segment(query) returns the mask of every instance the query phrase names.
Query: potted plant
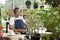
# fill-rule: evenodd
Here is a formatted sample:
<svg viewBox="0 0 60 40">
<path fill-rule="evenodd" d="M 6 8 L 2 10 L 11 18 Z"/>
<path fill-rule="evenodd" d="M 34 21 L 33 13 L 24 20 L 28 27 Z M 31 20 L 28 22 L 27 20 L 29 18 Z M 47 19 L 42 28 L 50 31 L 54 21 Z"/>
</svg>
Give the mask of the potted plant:
<svg viewBox="0 0 60 40">
<path fill-rule="evenodd" d="M 32 33 L 31 36 L 31 40 L 40 40 L 40 34 L 38 33 Z"/>
<path fill-rule="evenodd" d="M 2 31 L 3 27 L 1 25 L 0 28 L 0 39 L 2 37 L 3 33 Z"/>
<path fill-rule="evenodd" d="M 32 1 L 27 0 L 25 3 L 28 9 L 29 7 L 30 9 L 31 2 Z"/>
<path fill-rule="evenodd" d="M 60 37 L 60 8 L 59 10 L 56 8 L 52 8 L 49 10 L 43 10 L 45 9 L 41 10 L 43 9 L 37 10 L 38 9 L 33 10 L 33 12 L 30 10 L 25 11 L 29 14 L 27 15 L 30 15 L 30 18 L 28 18 L 29 20 L 28 21 L 29 25 L 27 25 L 31 27 L 30 30 L 31 30 L 32 26 L 33 27 L 37 28 L 35 27 L 39 28 L 38 24 L 36 27 L 35 24 L 36 23 L 38 22 L 40 24 L 39 21 L 40 23 L 40 20 L 36 19 L 36 16 L 40 17 L 38 18 L 42 20 L 41 21 L 43 21 L 44 25 L 44 27 L 46 27 L 48 32 L 52 32 L 53 33 L 50 37 L 49 35 L 49 39 L 52 38 L 52 40 L 56 38 L 57 36 L 57 32 L 59 36 L 57 37 Z M 59 31 L 55 31 L 58 30 L 59 27 Z M 25 12 L 24 13 L 25 15 Z M 33 20 L 33 18 L 34 18 L 34 19 Z M 34 32 L 34 34 L 35 34 L 35 33 Z M 46 36 L 47 36 L 47 35 L 46 34 Z M 48 39 L 47 38 L 47 40 L 48 40 Z"/>
<path fill-rule="evenodd" d="M 58 37 L 60 40 L 60 30 L 59 32 L 60 26 L 60 20 L 59 22 L 60 18 L 60 14 L 58 9 L 54 8 L 50 9 L 52 10 L 43 10 L 43 11 L 47 12 L 43 14 L 43 13 L 38 14 L 41 16 L 41 20 L 44 20 L 44 25 L 47 29 L 48 32 L 52 32 L 52 35 L 48 38 L 51 40 L 57 39 L 58 40 Z"/>
<path fill-rule="evenodd" d="M 38 4 L 35 0 L 34 3 L 34 9 L 38 8 Z"/>
</svg>

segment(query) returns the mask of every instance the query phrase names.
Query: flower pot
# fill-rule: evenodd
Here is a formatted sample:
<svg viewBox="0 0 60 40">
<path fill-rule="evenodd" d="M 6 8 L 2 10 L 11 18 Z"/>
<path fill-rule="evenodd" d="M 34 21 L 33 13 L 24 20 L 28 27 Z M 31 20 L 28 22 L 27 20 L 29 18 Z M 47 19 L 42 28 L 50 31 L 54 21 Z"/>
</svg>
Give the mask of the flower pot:
<svg viewBox="0 0 60 40">
<path fill-rule="evenodd" d="M 38 3 L 34 3 L 34 9 L 38 8 Z"/>
<path fill-rule="evenodd" d="M 40 40 L 40 34 L 35 34 L 35 36 L 31 36 L 31 40 Z"/>
<path fill-rule="evenodd" d="M 25 3 L 28 9 L 29 8 L 30 10 L 31 1 L 26 1 Z"/>
<path fill-rule="evenodd" d="M 1 30 L 0 33 L 0 38 L 3 36 L 3 32 Z"/>
<path fill-rule="evenodd" d="M 26 5 L 28 9 L 29 8 L 30 10 L 30 5 Z"/>
<path fill-rule="evenodd" d="M 3 28 L 2 25 L 1 27 L 0 25 L 0 32 Z"/>
<path fill-rule="evenodd" d="M 3 30 L 2 32 L 3 27 L 1 25 L 0 28 L 0 39 L 3 35 Z"/>
</svg>

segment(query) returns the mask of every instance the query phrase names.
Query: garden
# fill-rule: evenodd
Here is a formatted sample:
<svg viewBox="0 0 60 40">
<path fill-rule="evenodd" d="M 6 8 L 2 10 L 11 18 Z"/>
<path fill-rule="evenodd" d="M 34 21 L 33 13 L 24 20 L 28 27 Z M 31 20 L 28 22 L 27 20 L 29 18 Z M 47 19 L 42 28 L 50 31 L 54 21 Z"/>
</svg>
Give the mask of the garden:
<svg viewBox="0 0 60 40">
<path fill-rule="evenodd" d="M 3 22 L 5 21 L 9 21 L 7 20 L 7 10 L 10 9 L 10 8 L 13 9 L 14 7 L 21 7 L 21 6 L 23 4 L 23 5 L 26 5 L 27 8 L 26 9 L 24 9 L 26 7 L 24 6 L 24 8 L 22 8 L 22 12 L 23 12 L 23 17 L 28 25 L 27 37 L 29 35 L 32 36 L 32 39 L 31 40 L 33 39 L 33 37 L 36 37 L 36 34 L 38 34 L 38 35 L 41 36 L 41 40 L 60 40 L 60 7 L 59 7 L 59 1 L 57 1 L 57 2 L 56 1 L 54 2 L 55 4 L 51 4 L 52 3 L 52 0 L 50 1 L 49 0 L 46 0 L 47 3 L 44 3 L 49 5 L 49 7 L 48 6 L 46 11 L 42 5 L 40 9 L 38 8 L 39 5 L 38 5 L 38 3 L 36 3 L 36 1 L 34 1 L 34 6 L 33 3 L 31 3 L 30 1 L 25 2 L 24 0 L 25 4 L 22 3 L 23 1 L 21 0 L 22 2 L 19 2 L 19 0 L 17 1 L 16 0 L 14 1 L 14 4 L 11 4 L 9 5 L 8 2 L 13 3 L 12 1 L 11 2 L 7 0 L 8 2 L 7 2 L 7 5 L 2 5 L 0 9 L 0 26 L 4 26 L 4 25 L 6 26 L 4 23 L 1 22 L 3 20 Z M 42 34 L 42 35 L 39 35 L 38 33 L 39 33 L 39 30 L 44 30 L 44 27 L 46 29 L 44 33 L 46 32 L 51 32 L 52 34 Z M 31 4 L 32 4 L 34 9 L 30 9 Z M 27 39 L 29 39 L 28 37 Z M 21 5 L 19 6 L 19 5 Z M 32 1 L 33 2 L 33 1 Z M 17 3 L 18 2 L 18 3 Z M 49 2 L 49 3 L 48 3 Z M 55 2 L 56 2 L 56 3 Z M 20 3 L 21 3 L 21 4 Z M 1 4 L 0 4 L 1 5 Z M 51 7 L 52 6 L 52 7 Z M 41 28 L 41 29 L 40 29 Z M 43 31 L 42 32 L 43 32 Z M 20 39 L 19 40 L 20 40 Z"/>
<path fill-rule="evenodd" d="M 60 33 L 60 10 L 56 8 L 52 8 L 49 10 L 44 10 L 43 8 L 39 10 L 36 9 L 34 10 L 27 9 L 29 10 L 24 10 L 24 17 L 26 21 L 28 24 L 29 29 L 31 30 L 35 29 L 39 29 L 39 27 L 43 27 L 47 28 L 47 32 L 52 32 L 52 35 L 45 35 L 45 37 L 46 39 L 44 40 L 59 40 L 60 38 L 59 39 Z M 43 36 L 43 38 L 44 38 L 44 37 Z"/>
</svg>

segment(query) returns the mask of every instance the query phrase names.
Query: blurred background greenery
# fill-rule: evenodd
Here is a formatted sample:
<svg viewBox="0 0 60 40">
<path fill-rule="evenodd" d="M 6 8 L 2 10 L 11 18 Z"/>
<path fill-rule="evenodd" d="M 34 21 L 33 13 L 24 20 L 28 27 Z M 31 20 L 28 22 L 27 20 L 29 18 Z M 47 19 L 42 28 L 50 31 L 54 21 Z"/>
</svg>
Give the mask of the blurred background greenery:
<svg viewBox="0 0 60 40">
<path fill-rule="evenodd" d="M 24 1 L 24 0 L 5 0 L 6 4 L 0 4 L 1 5 L 0 9 L 2 10 L 0 12 L 2 14 L 0 15 L 0 23 L 2 19 L 4 20 L 7 21 L 7 15 L 6 14 L 7 14 L 7 10 L 9 10 L 9 9 L 14 9 L 15 7 L 18 7 L 23 10 L 23 16 L 27 23 L 28 25 L 29 30 L 31 30 L 34 27 L 35 29 L 38 29 L 39 27 L 46 27 L 48 32 L 53 32 L 53 34 L 52 35 L 48 35 L 47 36 L 45 35 L 46 38 L 47 38 L 46 40 L 51 40 L 51 39 L 49 39 L 50 38 L 50 36 L 54 38 L 57 38 L 58 37 L 58 38 L 60 37 L 60 0 L 57 1 L 57 0 L 40 0 L 42 3 L 38 2 L 34 0 L 28 0 L 29 2 L 27 2 L 27 0 Z M 49 5 L 47 7 L 48 10 L 46 10 L 44 9 L 44 5 Z M 41 5 L 41 7 L 39 7 L 40 4 L 43 4 L 43 5 Z M 27 8 L 26 6 L 28 6 Z M 0 24 L 1 25 L 1 23 Z M 26 2 L 27 2 L 27 3 Z M 54 34 L 54 35 L 53 35 Z M 58 39 L 57 40 L 58 40 Z"/>
</svg>

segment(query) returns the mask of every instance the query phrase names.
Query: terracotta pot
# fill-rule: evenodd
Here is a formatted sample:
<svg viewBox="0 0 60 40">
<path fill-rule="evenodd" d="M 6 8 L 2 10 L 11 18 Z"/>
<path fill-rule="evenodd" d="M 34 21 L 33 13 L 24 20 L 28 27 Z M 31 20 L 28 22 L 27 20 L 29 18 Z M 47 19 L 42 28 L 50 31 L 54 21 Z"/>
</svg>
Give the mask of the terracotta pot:
<svg viewBox="0 0 60 40">
<path fill-rule="evenodd" d="M 0 33 L 0 38 L 3 36 L 3 32 L 1 30 Z"/>
<path fill-rule="evenodd" d="M 3 28 L 2 25 L 1 27 L 0 25 L 0 32 Z"/>
<path fill-rule="evenodd" d="M 2 37 L 3 33 L 2 29 L 4 28 L 1 26 L 0 27 L 0 39 Z"/>
</svg>

